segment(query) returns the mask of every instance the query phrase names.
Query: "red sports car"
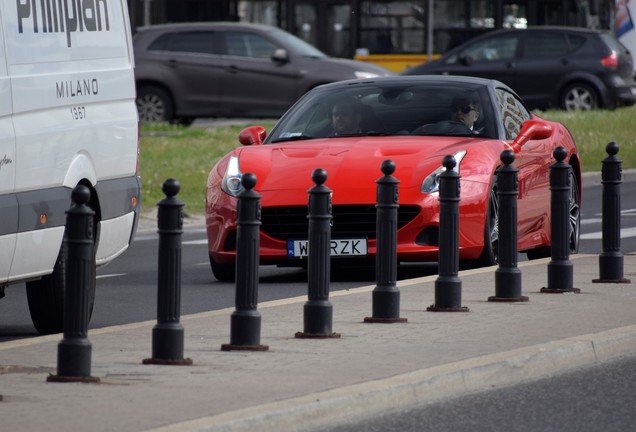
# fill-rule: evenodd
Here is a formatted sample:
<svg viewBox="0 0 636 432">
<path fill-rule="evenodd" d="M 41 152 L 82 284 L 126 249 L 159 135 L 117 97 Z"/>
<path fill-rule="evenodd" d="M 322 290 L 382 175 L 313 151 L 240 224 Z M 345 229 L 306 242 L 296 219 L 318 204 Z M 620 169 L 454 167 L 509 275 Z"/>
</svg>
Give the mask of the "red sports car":
<svg viewBox="0 0 636 432">
<path fill-rule="evenodd" d="M 256 191 L 261 194 L 260 261 L 261 265 L 304 266 L 308 233 L 307 205 L 312 173 L 317 168 L 326 169 L 328 177 L 325 185 L 333 191 L 332 252 L 334 263 L 373 262 L 376 249 L 376 180 L 383 175 L 379 168 L 384 160 L 394 160 L 399 187 L 397 250 L 398 262 L 436 261 L 438 257 L 439 222 L 438 180 L 444 155 L 454 155 L 461 184 L 459 231 L 460 260 L 482 266 L 496 264 L 498 239 L 496 170 L 501 165 L 500 156 L 504 148 L 515 151 L 515 166 L 519 169 L 518 220 L 518 249 L 532 258 L 550 256 L 550 209 L 549 166 L 554 163 L 553 150 L 560 145 L 568 151 L 566 160 L 571 166 L 572 185 L 570 203 L 570 248 L 573 253 L 579 248 L 580 165 L 576 145 L 569 131 L 561 124 L 542 119 L 530 112 L 513 90 L 498 81 L 466 77 L 436 76 L 402 76 L 395 77 L 338 82 L 318 87 L 305 94 L 279 121 L 268 136 L 261 126 L 248 127 L 240 133 L 239 140 L 243 145 L 220 159 L 211 171 L 207 182 L 206 213 L 209 256 L 213 275 L 220 280 L 231 280 L 235 277 L 237 196 L 241 191 L 241 174 L 251 172 L 257 176 Z"/>
</svg>

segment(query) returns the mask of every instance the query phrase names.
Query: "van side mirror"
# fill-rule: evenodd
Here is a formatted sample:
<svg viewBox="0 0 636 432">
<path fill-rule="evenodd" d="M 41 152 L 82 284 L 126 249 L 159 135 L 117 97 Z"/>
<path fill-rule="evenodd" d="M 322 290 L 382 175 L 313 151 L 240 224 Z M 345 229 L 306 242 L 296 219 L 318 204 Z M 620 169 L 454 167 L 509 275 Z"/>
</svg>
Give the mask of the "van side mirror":
<svg viewBox="0 0 636 432">
<path fill-rule="evenodd" d="M 288 52 L 284 49 L 280 48 L 275 50 L 274 51 L 271 56 L 271 60 L 277 63 L 283 64 L 288 62 L 290 61 Z"/>
</svg>

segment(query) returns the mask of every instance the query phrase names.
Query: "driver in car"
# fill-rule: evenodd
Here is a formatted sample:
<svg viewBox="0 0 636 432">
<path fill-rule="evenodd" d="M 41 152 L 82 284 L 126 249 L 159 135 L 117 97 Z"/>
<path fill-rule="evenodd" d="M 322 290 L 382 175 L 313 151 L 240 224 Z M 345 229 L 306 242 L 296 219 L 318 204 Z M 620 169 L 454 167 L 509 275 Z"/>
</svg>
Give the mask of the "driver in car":
<svg viewBox="0 0 636 432">
<path fill-rule="evenodd" d="M 451 109 L 451 121 L 462 122 L 475 133 L 479 133 L 474 128 L 475 123 L 479 117 L 479 112 L 476 104 L 471 98 L 465 97 L 454 99 Z"/>
<path fill-rule="evenodd" d="M 361 103 L 356 99 L 346 99 L 336 103 L 333 108 L 331 118 L 334 136 L 343 135 L 359 134 L 361 131 Z"/>
</svg>

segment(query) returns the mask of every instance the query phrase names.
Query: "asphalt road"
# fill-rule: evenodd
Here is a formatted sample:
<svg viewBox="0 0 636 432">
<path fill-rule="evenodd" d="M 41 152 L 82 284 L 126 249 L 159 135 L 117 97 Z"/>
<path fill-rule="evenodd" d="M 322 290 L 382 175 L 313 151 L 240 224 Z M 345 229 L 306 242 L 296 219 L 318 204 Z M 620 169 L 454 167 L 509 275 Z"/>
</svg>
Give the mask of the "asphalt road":
<svg viewBox="0 0 636 432">
<path fill-rule="evenodd" d="M 384 432 L 389 431 L 412 432 L 490 432 L 495 431 L 518 432 L 625 432 L 636 430 L 636 357 L 630 357 L 564 374 L 513 386 L 464 396 L 428 405 L 396 410 L 383 415 L 325 429 L 319 432 Z"/>
</svg>

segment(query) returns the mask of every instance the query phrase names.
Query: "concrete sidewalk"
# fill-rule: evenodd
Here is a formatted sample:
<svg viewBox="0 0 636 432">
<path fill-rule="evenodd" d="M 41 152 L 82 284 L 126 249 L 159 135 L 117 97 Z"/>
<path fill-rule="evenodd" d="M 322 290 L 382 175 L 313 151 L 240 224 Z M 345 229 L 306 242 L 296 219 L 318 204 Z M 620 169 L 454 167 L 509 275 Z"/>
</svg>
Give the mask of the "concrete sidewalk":
<svg viewBox="0 0 636 432">
<path fill-rule="evenodd" d="M 524 295 L 531 297 L 528 303 L 493 303 L 486 300 L 494 294 L 494 267 L 462 272 L 463 304 L 471 309 L 468 313 L 426 312 L 426 307 L 434 303 L 434 282 L 437 276 L 401 281 L 401 316 L 408 319 L 408 323 L 382 324 L 363 324 L 363 318 L 371 315 L 372 285 L 330 294 L 334 312 L 333 331 L 342 334 L 341 339 L 296 339 L 295 333 L 303 330 L 303 306 L 307 296 L 259 304 L 262 321 L 261 343 L 269 346 L 269 352 L 220 351 L 221 345 L 229 343 L 232 308 L 181 317 L 185 332 L 185 357 L 193 359 L 193 366 L 142 365 L 142 360 L 151 356 L 151 334 L 154 321 L 89 331 L 89 338 L 93 346 L 92 375 L 101 379 L 100 384 L 48 383 L 47 375 L 56 374 L 57 348 L 61 334 L 0 343 L 0 413 L 3 430 L 15 432 L 48 430 L 61 431 L 304 431 L 336 424 L 347 418 L 375 413 L 387 408 L 431 401 L 520 382 L 636 353 L 636 285 L 632 284 L 596 284 L 591 281 L 598 277 L 598 256 L 573 255 L 575 288 L 581 288 L 581 294 L 542 294 L 538 292 L 547 282 L 547 259 L 521 263 Z M 625 277 L 636 283 L 636 255 L 625 255 Z"/>
</svg>

